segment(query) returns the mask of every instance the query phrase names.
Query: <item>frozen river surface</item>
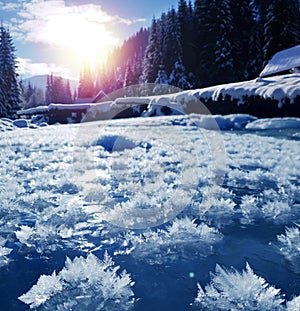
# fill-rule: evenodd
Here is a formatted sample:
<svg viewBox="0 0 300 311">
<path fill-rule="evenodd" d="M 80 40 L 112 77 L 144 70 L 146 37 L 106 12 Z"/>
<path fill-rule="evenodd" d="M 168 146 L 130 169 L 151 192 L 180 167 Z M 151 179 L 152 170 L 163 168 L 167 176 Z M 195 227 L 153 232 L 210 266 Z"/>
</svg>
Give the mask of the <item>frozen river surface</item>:
<svg viewBox="0 0 300 311">
<path fill-rule="evenodd" d="M 1 156 L 0 205 L 0 309 L 5 311 L 34 309 L 41 310 L 233 310 L 300 310 L 300 139 L 299 128 L 286 128 L 278 121 L 277 125 L 267 123 L 259 129 L 250 126 L 246 130 L 240 118 L 231 122 L 231 130 L 218 131 L 213 124 L 203 127 L 197 116 L 173 116 L 96 122 L 73 125 L 61 125 L 35 129 L 19 129 L 0 133 Z"/>
</svg>

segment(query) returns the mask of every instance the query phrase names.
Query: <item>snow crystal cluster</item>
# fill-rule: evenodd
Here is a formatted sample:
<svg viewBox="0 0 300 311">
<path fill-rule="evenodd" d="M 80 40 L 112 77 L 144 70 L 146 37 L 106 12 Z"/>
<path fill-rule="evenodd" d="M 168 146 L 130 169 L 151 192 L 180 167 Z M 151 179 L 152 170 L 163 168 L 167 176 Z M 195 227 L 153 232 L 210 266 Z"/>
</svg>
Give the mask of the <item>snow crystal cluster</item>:
<svg viewBox="0 0 300 311">
<path fill-rule="evenodd" d="M 287 308 L 284 307 L 283 302 L 285 301 L 279 290 L 267 283 L 263 278 L 256 275 L 253 271 L 248 263 L 246 265 L 246 269 L 240 273 L 236 269 L 227 270 L 217 265 L 215 274 L 212 274 L 211 284 L 206 286 L 204 290 L 199 283 L 197 297 L 195 300 L 195 305 L 201 310 L 244 310 L 248 311 L 259 310 L 271 311 L 278 310 L 296 310 L 300 307 L 299 302 L 300 295 L 287 303 Z"/>
<path fill-rule="evenodd" d="M 103 311 L 132 310 L 134 299 L 134 295 L 131 288 L 134 284 L 131 279 L 130 275 L 125 271 L 118 274 L 119 267 L 114 265 L 112 258 L 105 252 L 103 261 L 99 260 L 95 255 L 89 254 L 87 258 L 79 257 L 75 257 L 73 261 L 67 257 L 65 266 L 58 274 L 54 271 L 52 275 L 44 275 L 40 276 L 36 284 L 26 293 L 19 297 L 20 300 L 34 308 L 44 305 L 44 310 L 85 310 L 105 310 Z"/>
<path fill-rule="evenodd" d="M 280 234 L 277 238 L 279 242 L 280 251 L 286 258 L 291 264 L 292 268 L 296 273 L 300 274 L 300 231 L 299 226 L 295 227 L 292 227 L 286 228 L 285 234 Z"/>
<path fill-rule="evenodd" d="M 186 260 L 192 257 L 205 257 L 214 253 L 213 246 L 222 240 L 222 236 L 217 229 L 210 227 L 203 223 L 197 225 L 195 220 L 185 217 L 187 218 L 176 219 L 164 229 L 159 229 L 156 231 L 146 231 L 139 235 L 137 235 L 132 232 L 128 233 L 124 236 L 125 240 L 125 245 L 130 248 L 130 252 L 134 258 L 142 261 L 145 260 L 151 264 L 161 264 L 176 260 L 178 256 Z"/>
</svg>

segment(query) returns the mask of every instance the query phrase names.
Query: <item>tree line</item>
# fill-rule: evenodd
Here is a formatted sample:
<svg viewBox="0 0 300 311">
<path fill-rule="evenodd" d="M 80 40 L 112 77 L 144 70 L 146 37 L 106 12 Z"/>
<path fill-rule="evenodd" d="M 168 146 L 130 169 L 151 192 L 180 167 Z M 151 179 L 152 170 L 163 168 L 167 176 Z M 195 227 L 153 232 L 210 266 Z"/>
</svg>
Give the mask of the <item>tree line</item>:
<svg viewBox="0 0 300 311">
<path fill-rule="evenodd" d="M 153 18 L 152 24 L 149 29 L 142 29 L 126 41 L 123 45 L 112 52 L 105 67 L 98 70 L 95 79 L 95 89 L 109 93 L 119 88 L 134 84 L 145 83 L 168 84 L 184 89 L 204 87 L 219 84 L 245 80 L 257 77 L 270 58 L 278 51 L 300 44 L 300 12 L 298 0 L 199 0 L 193 1 L 179 0 L 177 9 L 172 8 L 158 18 Z"/>
</svg>

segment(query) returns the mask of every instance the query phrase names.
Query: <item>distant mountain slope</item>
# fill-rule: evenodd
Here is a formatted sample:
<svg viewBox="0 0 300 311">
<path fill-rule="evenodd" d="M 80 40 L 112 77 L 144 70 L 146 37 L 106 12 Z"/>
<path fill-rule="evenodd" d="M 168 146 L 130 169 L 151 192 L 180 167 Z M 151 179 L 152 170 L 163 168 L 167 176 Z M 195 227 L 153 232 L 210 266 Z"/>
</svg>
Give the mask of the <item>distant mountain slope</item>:
<svg viewBox="0 0 300 311">
<path fill-rule="evenodd" d="M 30 83 L 31 85 L 43 90 L 44 91 L 46 90 L 47 82 L 47 75 L 37 75 L 39 76 L 34 76 L 23 80 L 23 85 L 26 86 Z M 78 85 L 78 83 L 76 80 L 68 79 L 64 79 L 65 81 L 69 81 L 70 83 L 71 91 L 73 92 L 77 89 Z"/>
</svg>

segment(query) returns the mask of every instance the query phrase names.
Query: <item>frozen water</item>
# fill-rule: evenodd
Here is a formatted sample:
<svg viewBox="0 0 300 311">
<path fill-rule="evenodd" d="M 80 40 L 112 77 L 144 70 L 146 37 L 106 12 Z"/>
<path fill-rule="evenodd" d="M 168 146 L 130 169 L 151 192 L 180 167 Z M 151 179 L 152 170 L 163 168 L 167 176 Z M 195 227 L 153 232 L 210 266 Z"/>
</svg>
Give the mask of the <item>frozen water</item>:
<svg viewBox="0 0 300 311">
<path fill-rule="evenodd" d="M 45 310 L 165 310 L 216 310 L 222 304 L 234 310 L 266 306 L 265 310 L 298 310 L 300 274 L 299 272 L 300 140 L 297 128 L 288 128 L 281 122 L 280 128 L 246 129 L 245 125 L 257 121 L 250 116 L 175 116 L 94 122 L 81 124 L 18 129 L 8 120 L 1 120 L 5 131 L 0 133 L 1 158 L 0 201 L 0 310 L 26 310 L 30 307 Z M 197 281 L 203 290 L 197 294 Z"/>
</svg>

